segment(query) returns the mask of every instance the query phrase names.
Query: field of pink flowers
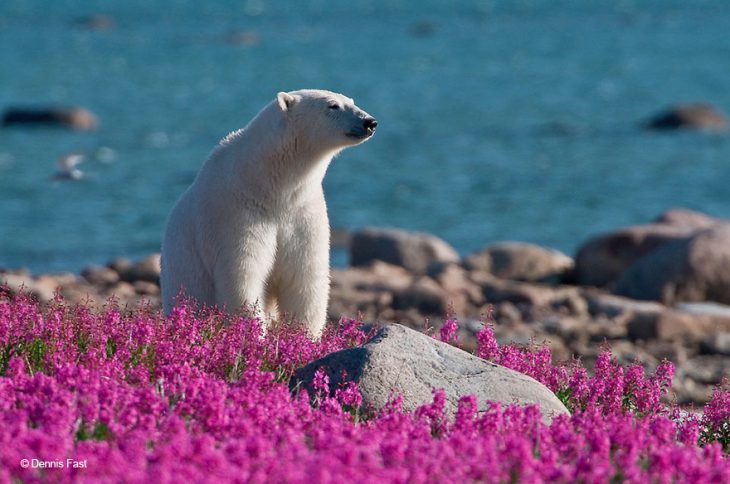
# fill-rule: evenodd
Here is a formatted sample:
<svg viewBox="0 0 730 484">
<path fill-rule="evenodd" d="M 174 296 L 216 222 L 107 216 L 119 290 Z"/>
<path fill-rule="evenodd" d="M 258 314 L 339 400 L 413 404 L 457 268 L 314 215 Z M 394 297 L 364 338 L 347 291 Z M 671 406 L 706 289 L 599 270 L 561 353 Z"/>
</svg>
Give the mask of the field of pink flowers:
<svg viewBox="0 0 730 484">
<path fill-rule="evenodd" d="M 659 400 L 670 385 L 674 369 L 668 362 L 659 366 L 655 373 L 647 376 L 639 365 L 622 368 L 605 352 L 598 359 L 593 377 L 577 362 L 553 367 L 549 351 L 498 345 L 488 325 L 479 335 L 478 355 L 525 373 L 548 385 L 567 405 L 573 416 L 556 418 L 550 426 L 543 425 L 538 409 L 491 404 L 488 411 L 479 415 L 474 398 L 464 396 L 454 419 L 444 415 L 444 393 L 435 390 L 433 402 L 413 412 L 402 412 L 397 397 L 385 410 L 358 412 L 360 396 L 355 385 L 330 389 L 325 377 L 318 380 L 319 395 L 291 397 L 287 382 L 295 369 L 329 352 L 361 344 L 367 339 L 356 321 L 346 320 L 328 329 L 320 342 L 311 342 L 298 329 L 274 328 L 263 337 L 256 321 L 243 316 L 234 318 L 181 305 L 168 319 L 145 307 L 127 311 L 110 304 L 101 309 L 66 305 L 61 299 L 43 308 L 28 298 L 0 293 L 0 482 L 125 480 L 131 482 L 421 482 L 425 481 L 542 482 L 730 482 L 730 462 L 725 453 L 730 441 L 730 393 L 718 389 L 701 416 L 683 413 Z M 439 335 L 446 341 L 453 341 L 458 323 L 449 320 Z"/>
</svg>

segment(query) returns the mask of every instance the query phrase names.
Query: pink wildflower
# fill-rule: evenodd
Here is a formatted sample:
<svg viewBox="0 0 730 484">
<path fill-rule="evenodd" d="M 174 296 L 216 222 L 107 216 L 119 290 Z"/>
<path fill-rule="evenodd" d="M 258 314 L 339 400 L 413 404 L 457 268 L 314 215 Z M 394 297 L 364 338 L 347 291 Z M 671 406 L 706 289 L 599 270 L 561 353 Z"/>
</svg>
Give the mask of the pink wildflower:
<svg viewBox="0 0 730 484">
<path fill-rule="evenodd" d="M 448 319 L 443 325 L 440 330 L 440 338 L 442 342 L 448 343 L 457 342 L 458 338 L 458 326 L 457 322 L 453 319 Z"/>
</svg>

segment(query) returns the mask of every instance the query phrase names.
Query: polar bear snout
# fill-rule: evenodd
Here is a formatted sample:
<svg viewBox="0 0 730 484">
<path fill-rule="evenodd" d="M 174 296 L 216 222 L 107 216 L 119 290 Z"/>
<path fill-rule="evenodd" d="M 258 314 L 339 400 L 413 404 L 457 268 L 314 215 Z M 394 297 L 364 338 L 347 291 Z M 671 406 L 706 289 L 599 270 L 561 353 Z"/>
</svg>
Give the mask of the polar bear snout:
<svg viewBox="0 0 730 484">
<path fill-rule="evenodd" d="M 368 115 L 362 119 L 362 123 L 361 127 L 355 128 L 348 132 L 348 136 L 362 141 L 368 139 L 373 135 L 378 124 L 376 119 Z"/>
<path fill-rule="evenodd" d="M 372 135 L 374 133 L 378 123 L 376 119 L 371 117 L 369 117 L 364 119 L 363 124 L 366 131 L 368 135 Z"/>
</svg>

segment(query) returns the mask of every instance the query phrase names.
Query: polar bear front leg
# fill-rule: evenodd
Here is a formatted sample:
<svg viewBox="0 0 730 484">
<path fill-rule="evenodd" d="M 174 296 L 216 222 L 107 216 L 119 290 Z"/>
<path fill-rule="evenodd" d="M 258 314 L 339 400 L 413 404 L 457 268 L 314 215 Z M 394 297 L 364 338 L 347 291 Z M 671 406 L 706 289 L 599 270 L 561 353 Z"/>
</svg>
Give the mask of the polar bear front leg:
<svg viewBox="0 0 730 484">
<path fill-rule="evenodd" d="M 234 312 L 243 307 L 252 308 L 265 326 L 266 322 L 263 317 L 263 306 L 265 302 L 265 293 L 267 280 L 273 266 L 276 252 L 276 227 L 265 224 L 256 224 L 246 228 L 240 238 L 230 239 L 223 243 L 216 262 L 215 271 L 215 288 L 216 304 L 220 307 L 225 307 L 228 312 Z"/>
<path fill-rule="evenodd" d="M 288 316 L 302 322 L 307 329 L 310 336 L 316 340 L 320 337 L 326 323 L 330 284 L 329 271 L 329 244 L 330 230 L 325 210 L 316 214 L 304 215 L 298 220 L 299 224 L 285 241 L 280 243 L 274 274 L 277 280 L 276 290 L 280 316 Z"/>
</svg>

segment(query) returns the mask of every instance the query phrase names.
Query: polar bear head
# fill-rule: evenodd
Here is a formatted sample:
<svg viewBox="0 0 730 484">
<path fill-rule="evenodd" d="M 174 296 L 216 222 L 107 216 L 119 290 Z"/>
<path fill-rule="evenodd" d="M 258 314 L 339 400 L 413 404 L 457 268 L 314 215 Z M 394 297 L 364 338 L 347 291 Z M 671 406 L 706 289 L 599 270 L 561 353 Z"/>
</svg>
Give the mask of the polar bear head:
<svg viewBox="0 0 730 484">
<path fill-rule="evenodd" d="M 293 131 L 293 135 L 302 142 L 327 150 L 337 150 L 362 143 L 373 135 L 377 126 L 376 119 L 355 105 L 354 100 L 340 94 L 324 90 L 299 90 L 291 92 L 281 92 L 277 94 L 277 104 L 283 115 L 289 129 Z"/>
</svg>

